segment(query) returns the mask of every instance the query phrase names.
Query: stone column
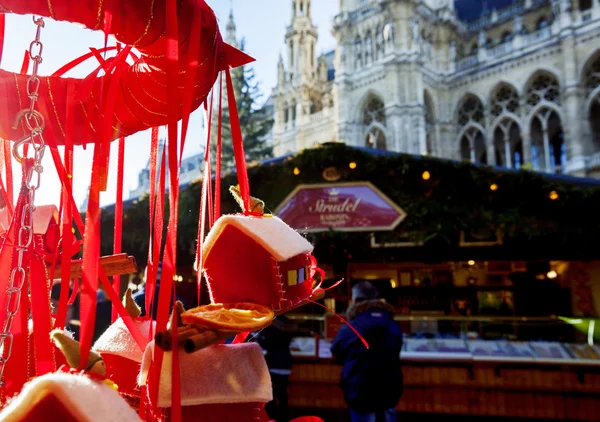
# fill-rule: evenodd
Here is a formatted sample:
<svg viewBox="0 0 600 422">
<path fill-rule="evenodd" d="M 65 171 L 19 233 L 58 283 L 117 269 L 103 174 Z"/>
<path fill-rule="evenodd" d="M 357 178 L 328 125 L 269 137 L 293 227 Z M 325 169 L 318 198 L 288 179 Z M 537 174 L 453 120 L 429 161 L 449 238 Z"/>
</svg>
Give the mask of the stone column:
<svg viewBox="0 0 600 422">
<path fill-rule="evenodd" d="M 402 116 L 397 106 L 392 107 L 386 107 L 386 127 L 387 137 L 386 141 L 388 150 L 399 152 L 404 152 L 402 142 L 403 138 L 401 134 L 402 132 Z"/>
<path fill-rule="evenodd" d="M 526 165 L 531 163 L 531 138 L 529 130 L 529 128 L 525 128 L 525 130 L 521 135 L 522 138 L 523 154 L 521 166 Z"/>
<path fill-rule="evenodd" d="M 551 172 L 553 168 L 552 164 L 551 166 L 550 148 L 548 132 L 547 124 L 547 120 L 546 120 L 543 125 L 543 139 L 544 155 L 545 171 L 547 172 Z"/>
<path fill-rule="evenodd" d="M 562 126 L 565 136 L 564 140 L 566 148 L 568 162 L 565 170 L 570 173 L 585 170 L 585 156 L 590 153 L 589 147 L 584 141 L 582 128 L 587 123 L 585 117 L 586 114 L 583 109 L 583 95 L 582 91 L 579 87 L 578 65 L 575 54 L 575 40 L 572 34 L 562 40 L 563 61 L 565 80 L 565 87 L 563 91 L 563 100 L 564 120 Z"/>
<path fill-rule="evenodd" d="M 510 143 L 509 134 L 507 130 L 504 134 L 504 141 L 505 157 L 505 161 L 504 165 L 508 168 L 512 168 L 513 167 L 512 158 L 511 147 Z"/>
<path fill-rule="evenodd" d="M 486 142 L 486 155 L 487 161 L 489 165 L 498 165 L 497 161 L 496 163 L 495 145 L 492 138 L 492 142 Z"/>
</svg>

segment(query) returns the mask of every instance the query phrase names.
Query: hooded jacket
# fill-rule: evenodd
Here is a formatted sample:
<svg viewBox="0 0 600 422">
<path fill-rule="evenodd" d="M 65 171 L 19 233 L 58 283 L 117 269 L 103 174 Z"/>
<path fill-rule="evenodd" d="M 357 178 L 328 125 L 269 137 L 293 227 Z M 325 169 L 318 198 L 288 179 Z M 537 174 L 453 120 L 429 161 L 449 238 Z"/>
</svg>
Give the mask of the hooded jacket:
<svg viewBox="0 0 600 422">
<path fill-rule="evenodd" d="M 342 326 L 332 344 L 331 350 L 335 360 L 343 365 L 341 383 L 345 399 L 350 408 L 360 412 L 373 412 L 395 407 L 402 395 L 403 381 L 400 359 L 400 353 L 402 346 L 402 332 L 399 326 L 393 319 L 393 307 L 386 303 L 378 300 L 369 300 L 352 305 L 347 314 L 349 322 L 363 337 L 369 345 L 368 350 L 348 326 Z"/>
</svg>

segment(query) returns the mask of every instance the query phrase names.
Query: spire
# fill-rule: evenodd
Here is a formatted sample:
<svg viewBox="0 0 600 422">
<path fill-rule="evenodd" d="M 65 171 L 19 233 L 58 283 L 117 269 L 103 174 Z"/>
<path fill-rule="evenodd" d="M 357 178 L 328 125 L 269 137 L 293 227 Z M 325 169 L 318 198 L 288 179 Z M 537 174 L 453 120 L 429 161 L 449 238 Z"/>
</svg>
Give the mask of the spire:
<svg viewBox="0 0 600 422">
<path fill-rule="evenodd" d="M 226 42 L 231 45 L 237 47 L 238 45 L 236 37 L 236 26 L 233 13 L 233 3 L 231 0 L 230 5 L 230 10 L 229 19 L 226 28 Z"/>
</svg>

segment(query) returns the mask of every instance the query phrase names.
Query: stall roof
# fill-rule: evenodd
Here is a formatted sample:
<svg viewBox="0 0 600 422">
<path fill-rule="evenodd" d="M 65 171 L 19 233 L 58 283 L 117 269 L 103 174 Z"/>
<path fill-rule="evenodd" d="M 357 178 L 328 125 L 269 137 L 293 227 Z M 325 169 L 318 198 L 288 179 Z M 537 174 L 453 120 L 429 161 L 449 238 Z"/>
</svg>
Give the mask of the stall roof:
<svg viewBox="0 0 600 422">
<path fill-rule="evenodd" d="M 582 187 L 593 187 L 600 186 L 600 179 L 596 179 L 583 177 L 577 177 L 568 175 L 560 174 L 545 173 L 539 172 L 541 176 L 553 182 L 566 183 Z M 423 157 L 419 155 L 401 153 L 364 147 L 351 146 L 349 147 L 376 156 L 389 156 L 408 155 L 416 159 L 420 159 Z M 473 164 L 477 167 L 487 167 L 499 173 L 517 173 L 522 170 L 511 169 L 499 166 L 490 166 L 479 164 Z M 274 165 L 282 163 L 294 155 L 295 154 L 288 154 L 286 155 L 266 160 L 261 163 L 263 165 Z M 426 157 L 431 159 L 432 158 L 442 161 L 455 161 L 455 160 L 433 157 Z"/>
</svg>

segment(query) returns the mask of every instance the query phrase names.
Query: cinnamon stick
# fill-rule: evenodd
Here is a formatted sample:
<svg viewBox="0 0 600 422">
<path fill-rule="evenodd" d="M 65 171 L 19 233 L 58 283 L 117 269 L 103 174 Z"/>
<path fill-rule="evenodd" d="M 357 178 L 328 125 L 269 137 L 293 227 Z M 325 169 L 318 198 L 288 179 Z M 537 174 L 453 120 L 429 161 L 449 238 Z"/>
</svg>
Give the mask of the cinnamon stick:
<svg viewBox="0 0 600 422">
<path fill-rule="evenodd" d="M 231 337 L 238 333 L 208 330 L 188 338 L 184 342 L 184 349 L 186 353 L 193 353 L 214 344 Z"/>
<path fill-rule="evenodd" d="M 127 254 L 119 254 L 102 257 L 100 259 L 100 264 L 108 277 L 116 275 L 129 274 L 133 273 L 137 271 L 137 266 L 133 256 L 127 256 Z M 80 278 L 82 275 L 82 260 L 72 260 L 70 266 L 70 278 Z M 56 265 L 54 275 L 54 279 L 62 279 L 61 270 L 62 270 L 61 265 Z"/>
<path fill-rule="evenodd" d="M 170 351 L 173 350 L 172 337 L 172 330 L 168 330 L 156 333 L 155 338 L 155 342 L 157 346 L 166 351 Z M 178 327 L 177 336 L 178 346 L 181 347 L 187 339 L 191 337 L 200 333 L 200 332 L 197 328 L 187 325 Z"/>
</svg>

